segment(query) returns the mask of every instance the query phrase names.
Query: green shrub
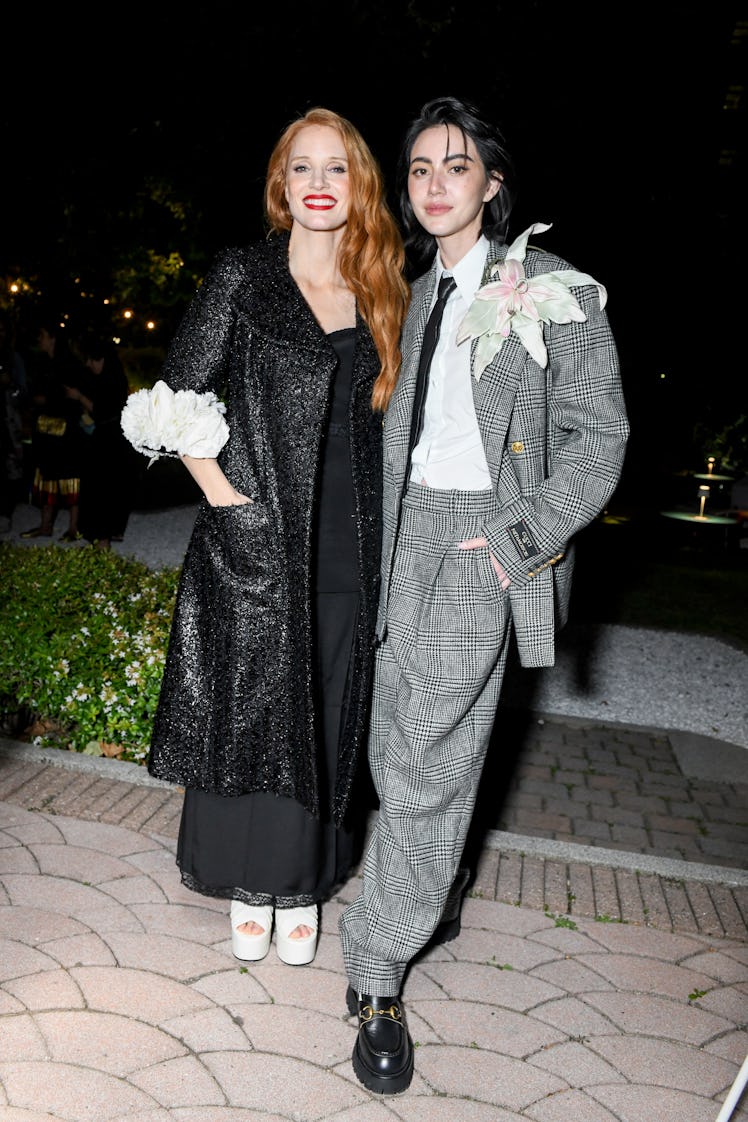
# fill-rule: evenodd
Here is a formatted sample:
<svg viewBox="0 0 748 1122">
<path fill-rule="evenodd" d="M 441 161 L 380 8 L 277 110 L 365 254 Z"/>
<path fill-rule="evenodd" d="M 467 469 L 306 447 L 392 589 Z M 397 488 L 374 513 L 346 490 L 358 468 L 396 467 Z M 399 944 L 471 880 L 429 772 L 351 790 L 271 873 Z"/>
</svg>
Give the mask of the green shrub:
<svg viewBox="0 0 748 1122">
<path fill-rule="evenodd" d="M 143 764 L 147 762 L 153 717 L 159 694 L 180 569 L 150 570 L 142 563 L 90 547 L 67 548 L 54 545 L 32 548 L 2 543 L 0 549 L 0 717 L 6 728 L 24 714 L 28 739 L 39 745 L 109 756 Z"/>
</svg>

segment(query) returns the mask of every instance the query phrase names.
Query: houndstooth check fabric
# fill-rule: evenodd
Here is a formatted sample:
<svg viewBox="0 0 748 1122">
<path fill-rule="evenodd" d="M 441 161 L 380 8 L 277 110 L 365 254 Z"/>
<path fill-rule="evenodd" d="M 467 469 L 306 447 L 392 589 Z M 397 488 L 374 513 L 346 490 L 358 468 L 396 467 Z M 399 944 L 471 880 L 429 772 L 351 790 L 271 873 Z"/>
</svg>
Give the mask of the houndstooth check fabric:
<svg viewBox="0 0 748 1122">
<path fill-rule="evenodd" d="M 587 318 L 584 323 L 548 324 L 544 329 L 550 363 L 545 371 L 534 361 L 513 333 L 473 387 L 474 406 L 499 510 L 481 529 L 510 578 L 510 602 L 522 665 L 532 667 L 554 664 L 556 627 L 566 621 L 570 594 L 575 535 L 601 514 L 621 476 L 629 430 L 621 382 L 618 354 L 606 312 L 600 309 L 594 286 L 576 287 L 574 293 Z M 389 579 L 400 498 L 405 482 L 405 463 L 418 359 L 436 278 L 436 262 L 430 271 L 415 283 L 402 341 L 403 364 L 400 378 L 384 422 L 384 533 L 378 634 L 384 635 Z M 529 246 L 524 264 L 527 276 L 571 268 L 565 260 Z M 486 269 L 505 255 L 506 247 L 490 243 Z"/>
<path fill-rule="evenodd" d="M 553 665 L 557 625 L 568 615 L 574 536 L 600 514 L 619 481 L 629 432 L 617 351 L 608 320 L 593 285 L 574 290 L 587 319 L 583 323 L 551 324 L 544 329 L 549 362 L 546 370 L 535 363 L 517 337 L 512 334 L 472 388 L 475 410 L 493 485 L 489 492 L 440 491 L 406 484 L 407 451 L 418 362 L 436 278 L 436 263 L 414 286 L 402 340 L 403 368 L 384 422 L 384 527 L 377 651 L 369 756 L 380 807 L 365 859 L 362 892 L 341 916 L 340 931 L 347 972 L 354 989 L 379 996 L 398 995 L 408 961 L 425 945 L 439 921 L 460 861 L 501 688 L 509 636 L 513 628 L 523 666 Z M 528 246 L 524 269 L 529 276 L 570 268 L 565 260 Z M 458 541 L 483 536 L 512 581 L 503 593 L 486 549 L 458 550 Z M 487 268 L 506 253 L 506 247 L 490 244 Z"/>
</svg>

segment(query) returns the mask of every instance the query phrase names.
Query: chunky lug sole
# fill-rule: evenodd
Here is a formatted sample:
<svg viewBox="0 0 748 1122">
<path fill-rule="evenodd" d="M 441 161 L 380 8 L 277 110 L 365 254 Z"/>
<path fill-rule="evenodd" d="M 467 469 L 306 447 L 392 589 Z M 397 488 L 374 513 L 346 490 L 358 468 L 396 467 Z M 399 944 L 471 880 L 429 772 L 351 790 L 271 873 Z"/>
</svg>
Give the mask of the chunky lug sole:
<svg viewBox="0 0 748 1122">
<path fill-rule="evenodd" d="M 276 908 L 275 915 L 276 949 L 279 958 L 285 963 L 291 965 L 304 965 L 310 963 L 315 957 L 317 946 L 319 920 L 318 905 L 314 905 L 291 908 Z M 300 924 L 312 928 L 312 934 L 306 937 L 293 939 L 289 936 Z"/>
<path fill-rule="evenodd" d="M 231 924 L 232 952 L 236 958 L 245 961 L 259 961 L 267 955 L 270 946 L 273 924 L 273 907 L 249 905 L 232 899 L 230 912 Z M 238 931 L 237 928 L 251 921 L 264 929 L 261 935 L 251 935 Z"/>
<path fill-rule="evenodd" d="M 414 1061 L 413 1048 L 403 1016 L 402 1027 L 408 1042 L 408 1050 L 404 1060 L 404 1065 L 398 1071 L 384 1074 L 374 1071 L 365 1060 L 360 1046 L 361 1036 L 366 1022 L 362 1021 L 356 993 L 349 986 L 346 996 L 347 1007 L 351 1014 L 359 1017 L 359 1030 L 352 1056 L 352 1065 L 355 1074 L 364 1087 L 373 1092 L 385 1095 L 393 1095 L 402 1093 L 411 1085 L 414 1069 Z M 392 999 L 392 1003 L 401 1007 L 399 1000 Z"/>
</svg>

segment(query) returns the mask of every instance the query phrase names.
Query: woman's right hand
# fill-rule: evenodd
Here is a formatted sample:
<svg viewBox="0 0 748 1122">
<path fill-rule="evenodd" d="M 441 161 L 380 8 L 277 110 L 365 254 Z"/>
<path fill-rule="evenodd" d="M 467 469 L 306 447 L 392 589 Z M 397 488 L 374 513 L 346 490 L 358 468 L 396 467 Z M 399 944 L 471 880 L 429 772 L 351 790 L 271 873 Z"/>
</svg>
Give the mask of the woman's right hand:
<svg viewBox="0 0 748 1122">
<path fill-rule="evenodd" d="M 185 455 L 180 455 L 181 459 L 201 489 L 208 503 L 212 506 L 219 506 L 224 507 L 251 504 L 254 500 L 236 490 L 230 483 L 214 458 L 195 458 Z"/>
<path fill-rule="evenodd" d="M 232 488 L 231 497 L 227 498 L 223 496 L 212 498 L 206 495 L 206 497 L 211 506 L 218 507 L 222 507 L 242 505 L 253 503 L 253 499 L 238 492 Z"/>
</svg>

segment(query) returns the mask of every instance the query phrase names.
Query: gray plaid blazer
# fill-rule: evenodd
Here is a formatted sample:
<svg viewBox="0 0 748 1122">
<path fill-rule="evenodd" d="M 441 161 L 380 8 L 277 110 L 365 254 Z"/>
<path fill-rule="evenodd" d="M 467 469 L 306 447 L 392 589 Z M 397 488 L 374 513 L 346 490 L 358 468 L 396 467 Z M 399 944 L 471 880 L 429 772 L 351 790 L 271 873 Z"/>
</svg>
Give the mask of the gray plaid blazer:
<svg viewBox="0 0 748 1122">
<path fill-rule="evenodd" d="M 629 430 L 621 383 L 618 353 L 605 311 L 600 309 L 596 286 L 574 287 L 574 295 L 587 317 L 586 322 L 545 325 L 544 336 L 549 358 L 547 369 L 539 367 L 513 332 L 473 388 L 475 409 L 500 513 L 483 527 L 489 546 L 512 579 L 508 592 L 521 663 L 528 668 L 554 664 L 556 630 L 566 622 L 571 588 L 574 536 L 601 513 L 620 479 Z M 386 628 L 386 605 L 401 495 L 404 487 L 409 430 L 419 355 L 436 279 L 436 259 L 430 270 L 414 283 L 410 307 L 403 330 L 401 375 L 384 419 L 384 530 L 378 634 L 382 639 Z M 529 245 L 524 265 L 527 276 L 572 268 L 560 257 Z M 491 242 L 485 272 L 506 254 L 506 246 Z"/>
</svg>

